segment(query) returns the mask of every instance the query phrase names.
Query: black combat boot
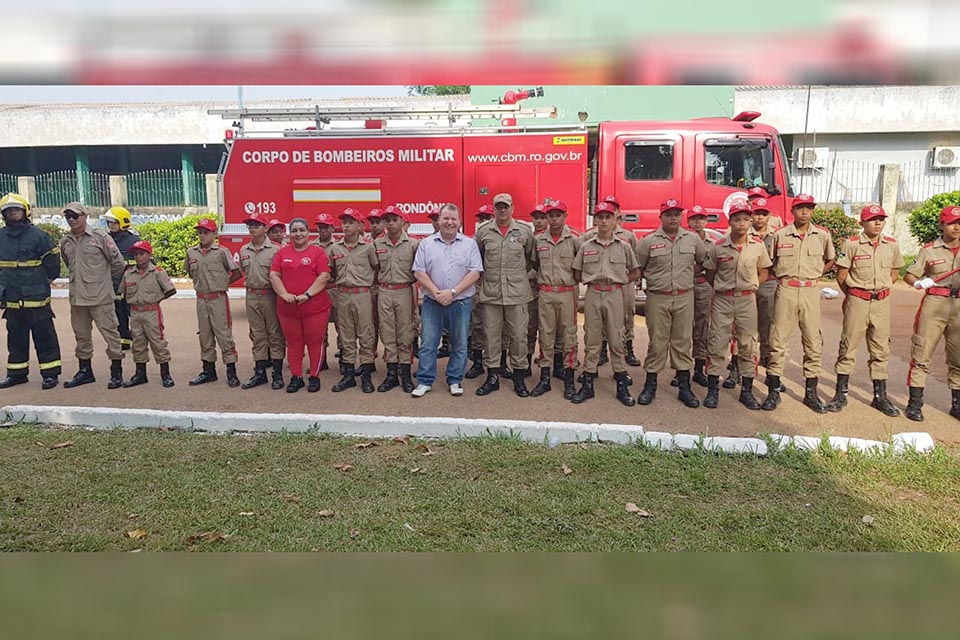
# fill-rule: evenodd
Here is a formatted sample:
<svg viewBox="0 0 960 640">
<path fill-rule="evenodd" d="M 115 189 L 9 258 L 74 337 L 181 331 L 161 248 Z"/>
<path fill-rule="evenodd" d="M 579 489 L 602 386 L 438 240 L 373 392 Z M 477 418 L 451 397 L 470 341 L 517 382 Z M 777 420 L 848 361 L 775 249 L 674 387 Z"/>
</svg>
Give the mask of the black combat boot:
<svg viewBox="0 0 960 640">
<path fill-rule="evenodd" d="M 766 379 L 766 384 L 768 389 L 768 393 L 761 406 L 764 411 L 773 411 L 778 407 L 781 401 L 780 394 L 781 385 L 779 376 L 771 374 L 767 374 Z"/>
<path fill-rule="evenodd" d="M 835 389 L 835 394 L 831 401 L 826 406 L 827 410 L 831 412 L 840 412 L 846 406 L 847 402 L 849 375 L 845 374 L 837 374 Z"/>
<path fill-rule="evenodd" d="M 343 364 L 343 372 L 341 380 L 332 387 L 332 392 L 341 392 L 347 389 L 358 386 L 357 385 L 354 374 L 355 374 L 355 367 L 351 364 Z"/>
<path fill-rule="evenodd" d="M 278 390 L 284 388 L 283 371 L 283 359 L 272 359 L 272 379 L 271 388 L 274 390 Z"/>
<path fill-rule="evenodd" d="M 709 375 L 707 379 L 708 385 L 707 383 L 708 390 L 705 398 L 702 405 L 707 408 L 717 408 L 719 403 L 719 396 L 720 380 L 718 375 Z"/>
<path fill-rule="evenodd" d="M 706 359 L 695 359 L 694 370 L 692 380 L 699 385 L 706 387 L 708 386 L 708 378 L 706 374 Z"/>
<path fill-rule="evenodd" d="M 604 340 L 602 344 L 599 356 L 598 366 L 601 366 L 609 362 L 608 347 L 608 341 Z"/>
<path fill-rule="evenodd" d="M 827 411 L 827 407 L 823 404 L 818 396 L 817 390 L 818 380 L 817 376 L 805 379 L 805 394 L 803 400 L 803 404 L 808 407 L 816 413 L 824 413 Z"/>
<path fill-rule="evenodd" d="M 321 382 L 319 377 L 315 376 L 310 376 L 308 379 L 307 391 L 311 393 L 315 393 L 320 391 L 321 387 Z"/>
<path fill-rule="evenodd" d="M 121 358 L 116 360 L 111 360 L 110 377 L 108 381 L 108 389 L 116 389 L 123 386 L 122 371 L 122 362 Z"/>
<path fill-rule="evenodd" d="M 400 368 L 400 382 L 403 393 L 410 393 L 414 390 L 415 386 L 412 381 L 411 364 L 402 364 L 398 367 Z"/>
<path fill-rule="evenodd" d="M 294 393 L 298 391 L 305 386 L 302 376 L 291 376 L 289 383 L 287 386 L 286 391 L 288 393 Z"/>
<path fill-rule="evenodd" d="M 377 388 L 377 392 L 387 392 L 394 388 L 398 387 L 400 385 L 398 373 L 399 365 L 396 363 L 387 363 L 387 374 L 385 379 Z"/>
<path fill-rule="evenodd" d="M 584 372 L 582 378 L 583 378 L 580 390 L 575 393 L 571 399 L 571 402 L 575 404 L 579 404 L 589 399 L 594 398 L 594 380 L 597 374 Z"/>
<path fill-rule="evenodd" d="M 625 344 L 625 362 L 627 365 L 636 367 L 641 366 L 641 361 L 637 357 L 634 352 L 633 344 L 633 340 L 627 340 Z"/>
<path fill-rule="evenodd" d="M 58 384 L 58 375 L 49 374 L 51 375 L 44 375 L 42 379 L 42 383 L 41 388 L 44 390 L 55 388 Z"/>
<path fill-rule="evenodd" d="M 5 389 L 14 386 L 27 383 L 29 381 L 28 376 L 24 375 L 18 376 L 8 376 L 0 380 L 0 389 Z"/>
<path fill-rule="evenodd" d="M 163 387 L 168 388 L 175 386 L 175 383 L 170 374 L 169 363 L 170 362 L 160 363 L 160 372 L 161 380 Z"/>
<path fill-rule="evenodd" d="M 899 416 L 900 412 L 888 399 L 886 391 L 886 380 L 873 380 L 873 399 L 870 406 L 890 417 L 894 417 Z M 956 392 L 954 392 L 954 402 L 956 405 L 957 397 Z"/>
<path fill-rule="evenodd" d="M 678 385 L 679 389 L 678 398 L 687 408 L 696 408 L 700 406 L 700 402 L 693 393 L 690 387 L 690 371 L 677 371 Z"/>
<path fill-rule="evenodd" d="M 200 374 L 199 374 L 187 383 L 191 386 L 195 386 L 218 380 L 215 363 L 214 362 L 202 361 L 203 368 Z"/>
<path fill-rule="evenodd" d="M 737 380 L 739 376 L 738 361 L 737 357 L 733 356 L 728 366 L 728 374 L 721 385 L 725 389 L 731 389 L 735 388 L 737 384 Z"/>
<path fill-rule="evenodd" d="M 624 405 L 630 407 L 634 406 L 636 404 L 634 399 L 631 395 L 625 372 L 617 372 L 614 376 L 616 383 L 616 398 Z"/>
<path fill-rule="evenodd" d="M 375 390 L 372 380 L 372 375 L 375 370 L 374 364 L 361 364 L 361 387 L 363 393 L 373 393 Z"/>
<path fill-rule="evenodd" d="M 780 393 L 786 392 L 786 388 L 781 379 L 780 376 L 776 376 L 776 390 Z M 768 372 L 766 379 L 766 385 L 769 389 L 771 385 L 771 380 L 772 376 Z"/>
<path fill-rule="evenodd" d="M 570 401 L 576 393 L 576 390 L 574 380 L 574 372 L 573 368 L 565 368 L 563 377 L 564 385 L 563 398 Z"/>
<path fill-rule="evenodd" d="M 65 381 L 63 386 L 66 388 L 73 388 L 85 384 L 94 383 L 96 380 L 92 370 L 91 360 L 87 359 L 79 359 L 79 371 L 74 375 L 72 379 Z"/>
<path fill-rule="evenodd" d="M 259 360 L 255 362 L 255 370 L 253 376 L 246 382 L 241 385 L 241 389 L 250 389 L 268 382 L 266 371 L 269 364 L 269 360 Z"/>
<path fill-rule="evenodd" d="M 469 379 L 473 379 L 483 374 L 485 370 L 483 362 L 483 351 L 479 349 L 474 349 L 471 353 L 472 365 L 465 373 L 465 378 Z"/>
<path fill-rule="evenodd" d="M 547 392 L 551 391 L 551 372 L 550 368 L 542 368 L 540 370 L 540 379 L 536 386 L 530 391 L 529 395 L 533 397 L 539 397 Z"/>
<path fill-rule="evenodd" d="M 754 395 L 752 390 L 754 378 L 745 376 L 741 377 L 741 390 L 739 398 L 739 402 L 747 408 L 751 410 L 757 410 L 761 409 L 761 405 Z"/>
<path fill-rule="evenodd" d="M 676 373 L 675 371 L 675 376 L 671 379 L 670 384 L 671 387 L 677 388 L 679 385 L 679 371 L 677 371 Z"/>
<path fill-rule="evenodd" d="M 135 373 L 128 382 L 123 383 L 123 387 L 127 388 L 147 383 L 148 382 L 146 370 L 146 363 L 135 363 Z"/>
<path fill-rule="evenodd" d="M 562 380 L 564 379 L 563 354 L 559 352 L 555 352 L 553 359 L 553 366 L 552 373 L 553 377 Z"/>
<path fill-rule="evenodd" d="M 924 387 L 909 387 L 909 400 L 905 411 L 905 415 L 910 421 L 921 422 L 925 420 L 922 412 Z"/>
<path fill-rule="evenodd" d="M 642 405 L 650 405 L 656 396 L 657 386 L 657 374 L 655 373 L 647 372 L 643 389 L 636 399 L 637 404 Z"/>
<path fill-rule="evenodd" d="M 952 397 L 951 408 L 949 414 L 956 419 L 960 419 L 960 390 L 951 390 Z"/>
<path fill-rule="evenodd" d="M 236 369 L 236 363 L 227 363 L 226 366 L 226 375 L 227 383 L 229 387 L 240 387 L 240 381 Z"/>
<path fill-rule="evenodd" d="M 507 355 L 507 351 L 501 351 L 500 376 L 504 378 L 508 379 L 512 378 L 512 371 L 509 369 Z"/>
<path fill-rule="evenodd" d="M 487 377 L 483 384 L 474 393 L 479 396 L 484 396 L 494 391 L 499 390 L 500 386 L 499 381 L 499 368 L 490 368 L 487 372 Z"/>
<path fill-rule="evenodd" d="M 518 397 L 524 398 L 529 396 L 529 392 L 525 384 L 525 377 L 529 375 L 528 370 L 524 369 L 522 370 L 514 370 L 512 380 L 513 380 L 515 393 Z"/>
</svg>

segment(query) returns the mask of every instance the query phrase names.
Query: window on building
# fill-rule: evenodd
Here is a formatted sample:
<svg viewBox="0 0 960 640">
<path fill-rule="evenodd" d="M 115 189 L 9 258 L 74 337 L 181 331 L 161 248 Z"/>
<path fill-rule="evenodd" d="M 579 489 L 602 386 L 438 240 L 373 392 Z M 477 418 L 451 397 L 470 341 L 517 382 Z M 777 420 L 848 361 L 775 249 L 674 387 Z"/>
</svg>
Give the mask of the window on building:
<svg viewBox="0 0 960 640">
<path fill-rule="evenodd" d="M 625 144 L 624 151 L 624 179 L 630 181 L 660 181 L 673 179 L 674 161 L 674 141 L 630 141 Z"/>
<path fill-rule="evenodd" d="M 705 159 L 705 177 L 708 184 L 737 189 L 746 189 L 756 186 L 768 187 L 772 180 L 772 172 L 769 167 L 772 157 L 766 140 L 740 139 L 723 139 L 719 140 L 709 140 L 704 143 Z"/>
</svg>

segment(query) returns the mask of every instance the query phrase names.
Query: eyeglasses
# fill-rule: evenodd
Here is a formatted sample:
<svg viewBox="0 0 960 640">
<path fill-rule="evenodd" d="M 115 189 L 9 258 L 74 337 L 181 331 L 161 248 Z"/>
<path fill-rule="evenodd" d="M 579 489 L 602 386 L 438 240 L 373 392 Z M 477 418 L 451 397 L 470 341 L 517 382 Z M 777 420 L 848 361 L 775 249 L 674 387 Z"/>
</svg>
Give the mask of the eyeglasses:
<svg viewBox="0 0 960 640">
<path fill-rule="evenodd" d="M 83 215 L 75 212 L 67 212 L 63 214 L 65 219 L 70 220 L 75 220 L 82 216 Z"/>
</svg>

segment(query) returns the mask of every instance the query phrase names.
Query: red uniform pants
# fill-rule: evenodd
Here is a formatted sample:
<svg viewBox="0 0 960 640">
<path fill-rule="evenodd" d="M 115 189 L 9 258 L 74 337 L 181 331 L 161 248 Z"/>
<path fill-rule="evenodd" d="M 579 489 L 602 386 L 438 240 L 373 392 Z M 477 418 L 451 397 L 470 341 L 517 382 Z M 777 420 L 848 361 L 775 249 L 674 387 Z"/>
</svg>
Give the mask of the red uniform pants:
<svg viewBox="0 0 960 640">
<path fill-rule="evenodd" d="M 312 377 L 319 376 L 320 367 L 325 357 L 325 348 L 324 344 L 329 316 L 329 309 L 321 311 L 307 310 L 306 314 L 299 306 L 278 302 L 278 317 L 287 345 L 287 358 L 292 376 L 303 377 L 304 347 L 309 354 L 310 369 L 308 375 Z"/>
</svg>

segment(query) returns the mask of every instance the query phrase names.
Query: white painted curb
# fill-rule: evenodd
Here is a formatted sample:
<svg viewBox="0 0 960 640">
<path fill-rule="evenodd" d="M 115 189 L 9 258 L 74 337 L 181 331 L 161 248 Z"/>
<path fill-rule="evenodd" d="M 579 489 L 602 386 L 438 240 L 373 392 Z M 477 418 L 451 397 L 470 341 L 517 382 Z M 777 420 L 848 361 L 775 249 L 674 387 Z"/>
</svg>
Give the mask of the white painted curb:
<svg viewBox="0 0 960 640">
<path fill-rule="evenodd" d="M 555 444 L 599 441 L 629 444 L 639 442 L 665 450 L 692 450 L 702 446 L 705 450 L 737 454 L 768 455 L 767 443 L 759 438 L 703 437 L 698 435 L 645 432 L 641 426 L 630 425 L 474 419 L 447 417 L 411 417 L 282 413 L 278 414 L 200 412 L 68 406 L 12 405 L 3 408 L 7 421 L 20 421 L 99 429 L 173 428 L 190 429 L 218 433 L 247 432 L 316 432 L 366 438 L 383 438 L 407 435 L 429 438 L 472 437 L 488 435 L 510 435 L 532 442 Z M 907 448 L 926 453 L 934 448 L 933 438 L 928 433 L 903 433 L 893 436 L 894 453 L 901 455 Z M 856 438 L 830 437 L 830 445 L 841 451 L 855 449 L 866 452 L 881 452 L 887 450 L 887 443 Z M 770 438 L 782 448 L 792 443 L 801 450 L 815 450 L 821 445 L 818 437 L 774 435 Z"/>
</svg>

